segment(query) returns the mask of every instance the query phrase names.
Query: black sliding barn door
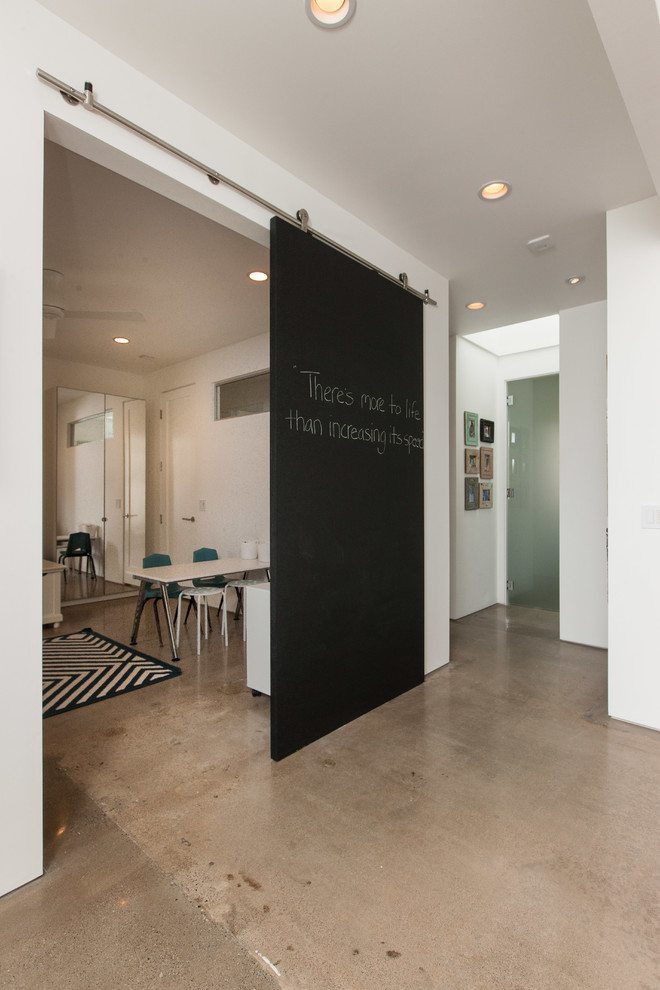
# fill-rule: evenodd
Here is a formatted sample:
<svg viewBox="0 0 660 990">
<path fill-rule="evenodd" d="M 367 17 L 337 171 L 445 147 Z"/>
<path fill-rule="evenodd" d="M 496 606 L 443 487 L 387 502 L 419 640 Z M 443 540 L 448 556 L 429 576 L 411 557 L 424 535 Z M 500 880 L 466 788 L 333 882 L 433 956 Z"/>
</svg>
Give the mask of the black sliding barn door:
<svg viewBox="0 0 660 990">
<path fill-rule="evenodd" d="M 274 218 L 271 225 L 271 753 L 276 761 L 422 682 L 424 666 L 423 615 L 423 304 L 416 297 L 287 223 Z"/>
</svg>

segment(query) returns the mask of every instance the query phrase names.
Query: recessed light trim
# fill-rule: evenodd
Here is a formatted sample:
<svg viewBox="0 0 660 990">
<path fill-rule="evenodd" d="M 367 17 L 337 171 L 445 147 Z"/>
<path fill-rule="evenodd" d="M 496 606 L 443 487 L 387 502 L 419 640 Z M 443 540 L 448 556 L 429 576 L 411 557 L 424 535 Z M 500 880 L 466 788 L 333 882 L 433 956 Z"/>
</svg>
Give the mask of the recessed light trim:
<svg viewBox="0 0 660 990">
<path fill-rule="evenodd" d="M 118 336 L 118 337 L 113 338 L 115 343 L 120 344 L 126 344 L 130 343 L 130 339 L 125 337 Z"/>
<path fill-rule="evenodd" d="M 567 284 L 573 286 L 578 284 L 584 281 L 585 276 L 579 276 L 575 275 L 566 279 Z"/>
<path fill-rule="evenodd" d="M 466 308 L 473 311 L 484 309 L 486 304 L 481 301 L 475 301 L 470 303 L 466 304 Z"/>
<path fill-rule="evenodd" d="M 268 274 L 262 271 L 253 271 L 248 274 L 248 276 L 252 281 L 261 282 L 268 280 Z"/>
<path fill-rule="evenodd" d="M 511 191 L 511 184 L 503 180 L 492 180 L 481 187 L 478 194 L 481 199 L 485 201 L 493 201 L 502 199 L 508 195 Z"/>
<path fill-rule="evenodd" d="M 330 29 L 341 27 L 351 19 L 355 12 L 357 0 L 305 0 L 305 7 L 307 15 L 312 22 L 318 27 Z"/>
</svg>

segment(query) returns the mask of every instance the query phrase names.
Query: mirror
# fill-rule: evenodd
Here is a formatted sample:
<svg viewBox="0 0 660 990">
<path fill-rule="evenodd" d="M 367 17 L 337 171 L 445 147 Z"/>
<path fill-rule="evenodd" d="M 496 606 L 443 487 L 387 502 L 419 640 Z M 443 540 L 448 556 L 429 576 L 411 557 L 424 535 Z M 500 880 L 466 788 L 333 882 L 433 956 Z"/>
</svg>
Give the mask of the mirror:
<svg viewBox="0 0 660 990">
<path fill-rule="evenodd" d="M 87 600 L 135 593 L 136 584 L 131 577 L 132 568 L 140 566 L 145 552 L 146 452 L 146 400 L 60 387 L 56 391 L 56 429 L 55 478 L 51 480 L 55 488 L 55 560 L 66 550 L 71 533 L 88 534 L 91 557 L 71 557 L 64 560 L 66 570 L 62 588 L 62 602 Z"/>
</svg>

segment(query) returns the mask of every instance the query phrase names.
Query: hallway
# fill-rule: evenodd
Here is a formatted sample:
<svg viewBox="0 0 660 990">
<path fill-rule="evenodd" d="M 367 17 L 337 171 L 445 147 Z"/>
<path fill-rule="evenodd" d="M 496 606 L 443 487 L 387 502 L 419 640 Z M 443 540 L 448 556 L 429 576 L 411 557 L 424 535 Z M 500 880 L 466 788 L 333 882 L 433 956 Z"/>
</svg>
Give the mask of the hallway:
<svg viewBox="0 0 660 990">
<path fill-rule="evenodd" d="M 244 654 L 239 625 L 231 625 L 228 651 L 215 628 L 199 660 L 194 653 L 194 622 L 189 622 L 180 679 L 44 721 L 47 793 L 46 876 L 0 900 L 0 953 L 3 989 L 159 987 L 165 990 L 275 987 L 320 990 L 648 990 L 658 985 L 658 789 L 660 738 L 656 732 L 609 720 L 606 715 L 606 655 L 601 651 L 557 641 L 557 614 L 496 605 L 452 624 L 452 662 L 412 691 L 277 764 L 269 760 L 269 699 L 253 697 L 245 685 Z M 127 643 L 133 602 L 121 601 L 65 608 L 63 633 L 87 626 Z M 153 615 L 145 612 L 139 649 L 167 659 L 154 634 Z"/>
</svg>

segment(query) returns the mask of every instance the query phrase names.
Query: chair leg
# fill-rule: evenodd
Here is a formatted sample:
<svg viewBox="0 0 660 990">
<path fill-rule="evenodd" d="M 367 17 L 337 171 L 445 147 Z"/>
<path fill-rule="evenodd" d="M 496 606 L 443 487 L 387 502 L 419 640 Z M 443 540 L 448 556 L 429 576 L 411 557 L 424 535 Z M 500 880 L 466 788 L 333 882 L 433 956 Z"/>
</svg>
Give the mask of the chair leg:
<svg viewBox="0 0 660 990">
<path fill-rule="evenodd" d="M 228 639 L 227 616 L 227 587 L 223 591 L 223 596 L 221 604 L 223 610 L 222 617 L 222 633 L 224 634 L 225 646 L 228 646 Z"/>
<path fill-rule="evenodd" d="M 197 613 L 197 608 L 195 600 L 192 596 L 189 600 L 188 607 L 184 621 L 184 624 L 186 624 L 188 619 L 191 608 L 193 608 Z"/>
<path fill-rule="evenodd" d="M 88 564 L 88 570 L 90 564 L 91 566 L 92 579 L 96 581 L 96 573 L 94 561 L 91 554 L 87 556 Z"/>
<path fill-rule="evenodd" d="M 134 646 L 137 642 L 137 638 L 142 612 L 146 603 L 146 599 L 142 593 L 142 585 L 141 587 L 141 597 L 138 598 L 130 643 Z"/>
<path fill-rule="evenodd" d="M 182 613 L 181 602 L 184 592 L 181 592 L 178 599 L 176 614 L 176 644 L 178 649 L 180 640 L 180 636 L 181 614 Z"/>
</svg>

